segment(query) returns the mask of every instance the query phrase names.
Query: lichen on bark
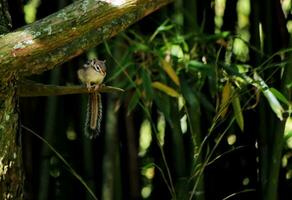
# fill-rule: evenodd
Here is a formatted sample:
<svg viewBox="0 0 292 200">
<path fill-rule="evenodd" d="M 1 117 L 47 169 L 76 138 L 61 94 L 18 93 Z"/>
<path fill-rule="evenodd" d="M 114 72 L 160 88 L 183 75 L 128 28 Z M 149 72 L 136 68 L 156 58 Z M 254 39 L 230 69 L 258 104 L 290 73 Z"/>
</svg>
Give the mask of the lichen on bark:
<svg viewBox="0 0 292 200">
<path fill-rule="evenodd" d="M 0 154 L 0 199 L 23 199 L 23 179 L 24 181 L 22 162 L 22 154 L 20 145 L 18 141 L 17 132 L 18 128 L 18 115 L 16 107 L 17 99 L 15 95 L 16 92 L 15 81 L 5 82 L 4 84 L 2 80 L 0 84 L 0 92 L 6 96 L 0 97 L 0 145 L 1 149 Z"/>
<path fill-rule="evenodd" d="M 10 72 L 5 77 L 1 77 L 0 82 L 0 94 L 4 95 L 0 96 L 0 200 L 17 200 L 23 199 L 23 184 L 24 178 L 23 174 L 22 157 L 21 147 L 19 145 L 17 141 L 17 131 L 19 127 L 18 120 L 18 115 L 16 107 L 17 103 L 16 90 L 16 80 L 14 75 Z M 9 32 L 11 25 L 11 19 L 9 14 L 6 0 L 0 0 L 0 34 Z"/>
</svg>

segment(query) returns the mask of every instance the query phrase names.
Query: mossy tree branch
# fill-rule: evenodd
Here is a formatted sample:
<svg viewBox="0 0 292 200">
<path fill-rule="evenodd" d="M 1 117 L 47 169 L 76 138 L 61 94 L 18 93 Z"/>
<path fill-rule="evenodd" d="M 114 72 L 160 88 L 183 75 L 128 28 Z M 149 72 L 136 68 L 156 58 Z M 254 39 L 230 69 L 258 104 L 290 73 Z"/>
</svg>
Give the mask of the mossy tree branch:
<svg viewBox="0 0 292 200">
<path fill-rule="evenodd" d="M 64 63 L 72 58 L 81 54 L 86 50 L 111 37 L 122 31 L 135 22 L 150 13 L 173 1 L 171 0 L 157 0 L 153 1 L 145 0 L 101 0 L 97 1 L 89 0 L 84 1 L 77 1 L 61 10 L 45 18 L 27 26 L 20 28 L 13 32 L 0 37 L 0 77 L 6 77 L 11 78 L 15 73 L 17 77 L 41 73 L 46 70 L 51 69 L 58 64 Z"/>
</svg>

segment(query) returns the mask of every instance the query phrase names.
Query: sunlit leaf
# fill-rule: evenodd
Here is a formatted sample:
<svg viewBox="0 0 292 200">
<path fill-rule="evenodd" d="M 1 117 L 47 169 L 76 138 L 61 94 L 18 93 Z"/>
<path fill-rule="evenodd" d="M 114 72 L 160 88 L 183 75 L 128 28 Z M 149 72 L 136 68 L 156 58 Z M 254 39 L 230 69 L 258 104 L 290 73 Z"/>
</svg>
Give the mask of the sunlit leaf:
<svg viewBox="0 0 292 200">
<path fill-rule="evenodd" d="M 287 84 L 286 86 L 289 90 L 292 86 L 292 82 L 291 82 Z"/>
<path fill-rule="evenodd" d="M 238 72 L 241 73 L 247 73 L 251 68 L 251 66 L 250 65 L 242 64 L 237 64 L 232 66 L 235 66 Z"/>
<path fill-rule="evenodd" d="M 166 122 L 164 114 L 160 114 L 157 121 L 157 138 L 161 146 L 163 146 L 164 145 L 165 137 Z"/>
<path fill-rule="evenodd" d="M 161 60 L 161 65 L 164 70 L 175 84 L 179 86 L 180 85 L 179 78 L 176 73 L 174 69 L 172 67 L 170 63 L 164 60 Z"/>
<path fill-rule="evenodd" d="M 291 104 L 289 102 L 286 98 L 281 92 L 274 88 L 270 88 L 271 91 L 277 98 L 278 99 L 284 103 L 288 106 Z"/>
<path fill-rule="evenodd" d="M 285 137 L 292 137 L 292 116 L 289 116 L 286 121 L 285 126 L 284 133 Z"/>
<path fill-rule="evenodd" d="M 235 118 L 237 123 L 241 130 L 242 132 L 244 129 L 244 120 L 242 112 L 242 108 L 241 108 L 239 96 L 236 95 L 236 96 L 232 98 L 232 104 Z"/>
<path fill-rule="evenodd" d="M 171 45 L 170 49 L 170 53 L 171 55 L 176 57 L 182 59 L 184 55 L 182 48 L 178 45 Z"/>
<path fill-rule="evenodd" d="M 284 110 L 280 103 L 279 102 L 274 94 L 273 94 L 268 86 L 260 76 L 255 72 L 254 75 L 254 79 L 256 82 L 254 85 L 263 92 L 264 95 L 268 101 L 270 106 L 273 111 L 282 122 L 283 119 L 283 114 Z"/>
<path fill-rule="evenodd" d="M 30 0 L 26 5 L 25 4 L 23 8 L 25 17 L 25 22 L 28 24 L 34 22 L 36 19 L 37 10 L 41 2 L 40 0 Z"/>
<path fill-rule="evenodd" d="M 179 97 L 179 93 L 174 89 L 160 82 L 156 81 L 152 83 L 152 87 L 153 87 L 163 92 L 172 97 Z"/>
<path fill-rule="evenodd" d="M 220 115 L 223 119 L 224 118 L 227 112 L 229 104 L 230 104 L 230 100 L 232 93 L 232 88 L 230 83 L 228 81 L 224 86 L 222 92 L 221 101 L 219 109 Z"/>
<path fill-rule="evenodd" d="M 167 25 L 163 26 L 159 26 L 157 30 L 158 32 L 167 31 L 173 28 L 175 26 L 173 25 Z"/>
<path fill-rule="evenodd" d="M 141 125 L 140 127 L 140 131 L 139 146 L 139 156 L 144 156 L 151 143 L 152 139 L 151 125 L 149 121 L 150 120 L 144 120 Z"/>
<path fill-rule="evenodd" d="M 280 120 L 283 120 L 283 114 L 284 110 L 283 108 L 277 99 L 271 91 L 270 89 L 267 89 L 263 91 L 264 96 L 266 97 L 268 101 L 271 108 Z"/>
<path fill-rule="evenodd" d="M 182 60 L 184 58 L 184 54 L 183 50 L 181 46 L 176 44 L 168 43 L 168 44 L 162 47 L 162 52 L 165 54 L 167 54 Z"/>
<path fill-rule="evenodd" d="M 139 101 L 139 96 L 140 98 L 138 91 L 135 91 L 135 92 L 131 99 L 129 103 L 128 107 L 127 111 L 128 109 L 128 114 L 132 112 L 132 111 L 137 105 Z"/>
<path fill-rule="evenodd" d="M 135 51 L 141 51 L 145 52 L 149 50 L 149 46 L 146 45 L 142 43 L 136 43 L 133 47 L 132 45 L 132 49 Z"/>
<path fill-rule="evenodd" d="M 177 36 L 176 34 L 175 43 L 179 43 L 182 47 L 185 52 L 188 52 L 189 50 L 189 48 L 187 42 L 186 42 L 184 37 L 183 36 L 178 34 Z"/>
<path fill-rule="evenodd" d="M 205 64 L 199 61 L 195 60 L 190 60 L 188 64 L 188 69 L 196 71 L 202 71 L 206 72 L 210 74 L 211 72 L 211 66 L 207 64 Z"/>
<path fill-rule="evenodd" d="M 198 68 L 202 68 L 205 67 L 205 64 L 199 61 L 195 60 L 191 60 L 191 62 L 190 60 L 188 64 L 192 67 Z"/>
<path fill-rule="evenodd" d="M 288 146 L 288 148 L 292 149 L 292 119 L 291 114 L 286 120 L 284 131 L 284 134 L 287 146 Z M 291 107 L 289 107 L 289 110 L 291 110 Z"/>
</svg>

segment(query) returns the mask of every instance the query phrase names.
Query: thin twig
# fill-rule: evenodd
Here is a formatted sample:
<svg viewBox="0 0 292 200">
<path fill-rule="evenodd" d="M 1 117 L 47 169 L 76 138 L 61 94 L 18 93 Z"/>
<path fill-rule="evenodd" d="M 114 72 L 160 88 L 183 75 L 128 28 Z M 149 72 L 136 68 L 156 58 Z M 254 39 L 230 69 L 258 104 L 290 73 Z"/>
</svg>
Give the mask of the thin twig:
<svg viewBox="0 0 292 200">
<path fill-rule="evenodd" d="M 239 192 L 235 193 L 234 193 L 222 199 L 222 200 L 226 200 L 230 198 L 238 195 L 241 194 L 249 192 L 254 192 L 257 190 L 255 189 L 246 189 Z"/>
<path fill-rule="evenodd" d="M 35 136 L 48 146 L 57 156 L 64 164 L 67 168 L 70 173 L 83 185 L 93 198 L 93 199 L 98 200 L 98 199 L 90 188 L 82 178 L 70 165 L 58 151 L 51 145 L 42 137 L 29 128 L 23 125 L 21 125 L 21 129 L 22 128 L 33 134 Z"/>
<path fill-rule="evenodd" d="M 189 200 L 192 200 L 193 197 L 197 187 L 200 179 L 203 173 L 203 172 L 208 164 L 209 162 L 209 161 L 217 148 L 221 141 L 224 137 L 227 132 L 228 131 L 235 120 L 234 116 L 230 122 L 227 127 L 218 139 L 218 140 L 213 148 L 203 163 L 203 164 L 200 170 L 199 171 L 198 176 L 195 183 L 193 188 L 191 192 L 191 194 Z"/>
<path fill-rule="evenodd" d="M 109 86 L 102 86 L 96 90 L 92 89 L 93 90 L 88 90 L 85 86 L 79 85 L 63 86 L 53 85 L 49 85 L 38 83 L 31 81 L 24 81 L 17 84 L 19 85 L 17 89 L 17 95 L 21 97 L 27 97 L 48 96 L 54 96 L 63 95 L 76 94 L 80 94 L 96 92 L 104 93 L 104 92 L 108 93 L 119 92 L 123 92 L 124 90 L 120 88 Z"/>
</svg>

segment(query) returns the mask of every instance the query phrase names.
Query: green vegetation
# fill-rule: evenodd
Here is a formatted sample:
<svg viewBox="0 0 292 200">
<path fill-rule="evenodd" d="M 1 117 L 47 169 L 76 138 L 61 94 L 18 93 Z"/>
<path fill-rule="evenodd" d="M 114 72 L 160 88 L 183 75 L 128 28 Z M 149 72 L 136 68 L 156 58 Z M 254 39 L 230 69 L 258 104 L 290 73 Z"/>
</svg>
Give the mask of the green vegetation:
<svg viewBox="0 0 292 200">
<path fill-rule="evenodd" d="M 78 85 L 76 71 L 87 59 L 97 57 L 102 60 L 106 59 L 107 75 L 104 84 L 112 87 L 104 88 L 113 93 L 102 93 L 104 117 L 100 136 L 93 140 L 86 138 L 83 133 L 87 101 L 87 95 L 81 94 L 53 97 L 20 98 L 20 106 L 25 173 L 27 178 L 26 185 L 26 193 L 30 199 L 100 199 L 104 200 L 137 199 L 170 199 L 185 200 L 242 199 L 283 200 L 292 198 L 292 163 L 291 154 L 292 144 L 291 91 L 292 83 L 291 30 L 291 0 L 270 2 L 241 0 L 234 1 L 216 0 L 197 1 L 175 0 L 174 2 L 141 20 L 123 32 L 81 55 L 49 72 L 30 78 L 37 82 L 44 82 L 56 85 Z M 34 1 L 27 1 L 24 17 L 28 23 L 49 14 L 45 7 L 53 1 Z M 52 8 L 54 13 L 68 1 L 56 1 Z M 30 92 L 23 83 L 18 91 Z"/>
</svg>

